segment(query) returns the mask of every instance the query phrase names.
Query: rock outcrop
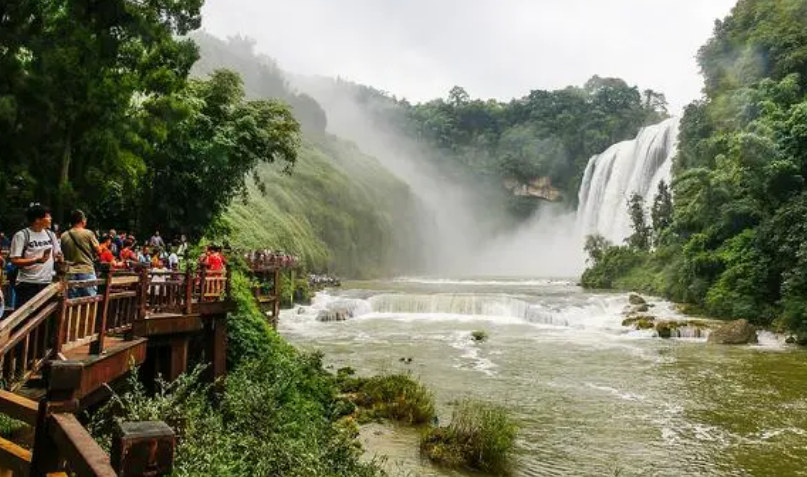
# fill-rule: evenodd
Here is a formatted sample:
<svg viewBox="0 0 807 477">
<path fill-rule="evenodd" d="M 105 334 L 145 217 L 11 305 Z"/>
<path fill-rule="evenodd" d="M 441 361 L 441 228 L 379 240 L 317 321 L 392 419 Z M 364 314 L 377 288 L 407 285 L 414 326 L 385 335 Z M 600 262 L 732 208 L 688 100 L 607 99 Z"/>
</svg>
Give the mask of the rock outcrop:
<svg viewBox="0 0 807 477">
<path fill-rule="evenodd" d="M 553 186 L 549 177 L 541 177 L 533 180 L 526 184 L 514 179 L 508 179 L 504 181 L 504 187 L 512 192 L 514 196 L 527 197 L 534 197 L 553 202 L 560 201 L 563 197 L 561 191 Z"/>
<path fill-rule="evenodd" d="M 727 324 L 711 332 L 708 338 L 708 343 L 712 344 L 735 345 L 754 344 L 758 343 L 757 329 L 746 320 L 738 320 Z"/>
<path fill-rule="evenodd" d="M 631 293 L 628 298 L 631 305 L 647 305 L 647 301 L 640 295 L 636 293 Z"/>
</svg>

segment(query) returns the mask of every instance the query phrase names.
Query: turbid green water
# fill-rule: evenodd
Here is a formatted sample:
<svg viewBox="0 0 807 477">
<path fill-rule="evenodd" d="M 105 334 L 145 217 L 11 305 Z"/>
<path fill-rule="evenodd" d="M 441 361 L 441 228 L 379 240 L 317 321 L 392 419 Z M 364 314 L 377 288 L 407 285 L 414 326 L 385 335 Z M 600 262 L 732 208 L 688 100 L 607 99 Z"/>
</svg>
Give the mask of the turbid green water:
<svg viewBox="0 0 807 477">
<path fill-rule="evenodd" d="M 807 352 L 783 346 L 773 335 L 762 334 L 761 346 L 731 347 L 712 346 L 699 339 L 660 340 L 648 332 L 633 332 L 621 327 L 621 308 L 626 304 L 625 296 L 589 294 L 567 283 L 540 281 L 490 281 L 412 280 L 355 284 L 349 289 L 320 296 L 311 308 L 284 313 L 280 331 L 298 346 L 321 349 L 334 367 L 351 366 L 364 373 L 412 371 L 435 391 L 442 423 L 449 421 L 453 400 L 470 396 L 508 405 L 522 426 L 515 476 L 807 476 Z M 369 452 L 388 455 L 387 466 L 393 473 L 430 476 L 458 475 L 435 468 L 419 458 L 415 431 L 372 426 L 362 434 Z M 474 344 L 468 334 L 482 328 L 491 336 L 484 344 Z M 652 310 L 659 315 L 672 315 L 668 305 L 660 303 Z M 347 321 L 322 322 L 317 319 L 335 318 L 337 313 Z M 409 365 L 400 362 L 401 357 L 413 358 Z"/>
</svg>

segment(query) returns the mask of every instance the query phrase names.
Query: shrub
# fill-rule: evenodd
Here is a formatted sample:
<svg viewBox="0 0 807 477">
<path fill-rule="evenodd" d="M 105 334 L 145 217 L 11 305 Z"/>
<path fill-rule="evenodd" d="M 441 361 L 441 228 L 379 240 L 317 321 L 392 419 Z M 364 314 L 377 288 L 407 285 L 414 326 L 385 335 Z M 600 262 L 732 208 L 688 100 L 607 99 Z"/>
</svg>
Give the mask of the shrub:
<svg viewBox="0 0 807 477">
<path fill-rule="evenodd" d="M 497 474 L 505 474 L 509 473 L 518 427 L 505 408 L 495 404 L 469 400 L 464 400 L 454 411 L 450 425 L 446 427 L 435 428 L 424 434 L 421 440 L 421 450 L 434 462 L 452 468 L 464 468 Z"/>
<path fill-rule="evenodd" d="M 625 276 L 633 269 L 643 264 L 646 258 L 646 253 L 631 248 L 626 246 L 610 246 L 601 251 L 600 259 L 595 261 L 583 274 L 581 281 L 582 285 L 587 288 L 598 289 L 606 289 L 613 288 L 618 279 Z"/>
<path fill-rule="evenodd" d="M 362 420 L 380 419 L 384 418 L 404 422 L 410 424 L 424 424 L 432 421 L 435 416 L 435 407 L 433 394 L 421 383 L 409 375 L 399 374 L 390 374 L 367 378 L 352 378 L 345 376 L 340 382 L 342 392 L 350 394 L 350 399 L 361 408 L 360 416 Z"/>
<path fill-rule="evenodd" d="M 471 336 L 473 340 L 479 342 L 486 341 L 488 337 L 488 333 L 482 330 L 476 330 L 471 333 Z"/>
</svg>

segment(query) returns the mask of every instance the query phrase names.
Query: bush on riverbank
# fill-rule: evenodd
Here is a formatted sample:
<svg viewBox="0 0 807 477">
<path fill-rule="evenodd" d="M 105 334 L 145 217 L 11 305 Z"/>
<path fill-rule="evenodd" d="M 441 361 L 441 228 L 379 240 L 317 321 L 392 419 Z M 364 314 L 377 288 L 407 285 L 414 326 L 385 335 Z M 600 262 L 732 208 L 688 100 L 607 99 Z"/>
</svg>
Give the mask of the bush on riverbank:
<svg viewBox="0 0 807 477">
<path fill-rule="evenodd" d="M 509 473 L 518 427 L 505 408 L 494 404 L 470 400 L 464 400 L 454 411 L 450 426 L 435 428 L 424 434 L 421 440 L 421 451 L 434 462 L 447 467 L 471 469 L 500 475 Z"/>
<path fill-rule="evenodd" d="M 378 419 L 389 419 L 410 424 L 424 424 L 432 421 L 435 415 L 435 406 L 433 394 L 423 384 L 406 374 L 391 374 L 376 376 L 370 378 L 354 377 L 344 372 L 339 374 L 340 390 L 347 395 L 349 400 L 359 407 L 358 417 L 360 421 L 368 421 Z"/>
</svg>

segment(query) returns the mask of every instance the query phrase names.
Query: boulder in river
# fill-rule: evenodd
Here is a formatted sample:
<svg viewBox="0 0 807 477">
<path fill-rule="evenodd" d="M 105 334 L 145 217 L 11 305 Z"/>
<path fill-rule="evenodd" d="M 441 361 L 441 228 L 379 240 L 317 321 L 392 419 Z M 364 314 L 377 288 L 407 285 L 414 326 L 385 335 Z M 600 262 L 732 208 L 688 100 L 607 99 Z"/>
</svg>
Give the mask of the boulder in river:
<svg viewBox="0 0 807 477">
<path fill-rule="evenodd" d="M 738 320 L 729 323 L 711 332 L 708 338 L 708 343 L 713 344 L 735 345 L 752 344 L 758 344 L 757 329 L 746 320 Z"/>
<path fill-rule="evenodd" d="M 632 305 L 647 305 L 647 301 L 640 295 L 636 293 L 631 293 L 629 296 L 629 303 Z"/>
</svg>

